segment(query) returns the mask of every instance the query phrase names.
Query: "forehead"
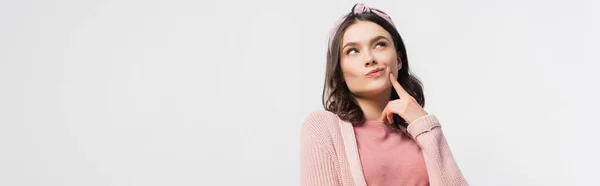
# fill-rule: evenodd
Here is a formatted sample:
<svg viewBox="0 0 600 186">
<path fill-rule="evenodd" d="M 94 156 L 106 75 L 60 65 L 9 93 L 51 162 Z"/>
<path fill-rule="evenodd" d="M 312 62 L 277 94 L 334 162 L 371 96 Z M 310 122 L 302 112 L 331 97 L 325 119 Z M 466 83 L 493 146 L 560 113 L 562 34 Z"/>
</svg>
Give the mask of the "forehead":
<svg viewBox="0 0 600 186">
<path fill-rule="evenodd" d="M 363 42 L 367 42 L 373 38 L 379 36 L 383 36 L 391 40 L 391 36 L 384 28 L 373 22 L 369 21 L 358 21 L 348 27 L 344 33 L 342 37 L 342 41 L 340 46 L 344 46 L 347 42 L 355 42 L 359 43 Z"/>
</svg>

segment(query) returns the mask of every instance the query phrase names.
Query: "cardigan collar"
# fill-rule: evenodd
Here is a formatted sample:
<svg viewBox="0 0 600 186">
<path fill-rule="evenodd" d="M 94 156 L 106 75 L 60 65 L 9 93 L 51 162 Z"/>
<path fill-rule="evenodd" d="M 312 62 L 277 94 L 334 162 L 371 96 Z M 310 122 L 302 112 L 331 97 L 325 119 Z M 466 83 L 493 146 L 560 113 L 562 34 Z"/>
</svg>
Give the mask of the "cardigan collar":
<svg viewBox="0 0 600 186">
<path fill-rule="evenodd" d="M 357 145 L 353 124 L 339 119 L 339 126 L 341 131 L 342 139 L 343 139 L 346 157 L 349 163 L 351 173 L 353 181 L 356 186 L 366 186 L 366 181 L 363 173 L 358 150 Z"/>
</svg>

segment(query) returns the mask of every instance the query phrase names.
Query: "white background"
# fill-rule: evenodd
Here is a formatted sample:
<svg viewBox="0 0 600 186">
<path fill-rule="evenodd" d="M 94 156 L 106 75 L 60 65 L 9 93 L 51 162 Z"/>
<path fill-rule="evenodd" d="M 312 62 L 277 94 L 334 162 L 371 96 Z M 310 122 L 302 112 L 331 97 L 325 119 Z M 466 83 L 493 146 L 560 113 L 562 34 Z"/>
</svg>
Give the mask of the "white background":
<svg viewBox="0 0 600 186">
<path fill-rule="evenodd" d="M 158 1 L 126 0 L 84 1 L 0 0 L 0 185 L 78 186 L 115 185 L 157 186 L 162 185 L 299 185 L 299 134 L 302 121 L 311 111 L 321 109 L 321 92 L 324 75 L 326 47 L 329 30 L 337 18 L 348 12 L 356 1 Z M 599 88 L 600 1 L 497 0 L 491 1 L 463 0 L 421 0 L 409 1 L 363 2 L 388 12 L 392 16 L 406 43 L 411 68 L 424 82 L 427 103 L 426 110 L 438 116 L 456 159 L 465 176 L 472 185 L 600 185 Z"/>
</svg>

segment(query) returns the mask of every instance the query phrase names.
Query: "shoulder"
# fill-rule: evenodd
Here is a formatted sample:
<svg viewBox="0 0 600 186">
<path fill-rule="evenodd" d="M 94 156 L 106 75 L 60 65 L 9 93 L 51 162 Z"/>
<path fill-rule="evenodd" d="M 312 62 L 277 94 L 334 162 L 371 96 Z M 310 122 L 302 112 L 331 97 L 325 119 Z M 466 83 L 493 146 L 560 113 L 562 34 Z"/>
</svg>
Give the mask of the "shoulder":
<svg viewBox="0 0 600 186">
<path fill-rule="evenodd" d="M 304 121 L 304 125 L 327 125 L 336 123 L 339 121 L 339 117 L 335 114 L 329 111 L 323 110 L 317 110 L 313 111 L 306 117 Z"/>
<path fill-rule="evenodd" d="M 306 137 L 310 136 L 323 139 L 331 138 L 334 133 L 339 133 L 339 127 L 338 122 L 340 121 L 339 117 L 335 114 L 331 112 L 323 110 L 317 110 L 311 112 L 304 120 L 302 127 L 302 136 Z"/>
</svg>

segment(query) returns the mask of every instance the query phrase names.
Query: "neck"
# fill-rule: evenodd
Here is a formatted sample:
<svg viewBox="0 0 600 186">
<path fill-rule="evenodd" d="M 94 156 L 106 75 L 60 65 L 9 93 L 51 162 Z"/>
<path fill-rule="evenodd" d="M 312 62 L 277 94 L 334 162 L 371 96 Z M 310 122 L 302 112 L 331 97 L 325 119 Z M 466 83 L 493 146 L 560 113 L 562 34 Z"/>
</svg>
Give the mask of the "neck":
<svg viewBox="0 0 600 186">
<path fill-rule="evenodd" d="M 390 100 L 391 89 L 382 92 L 378 94 L 371 96 L 359 97 L 355 97 L 357 101 L 358 104 L 362 110 L 364 114 L 365 118 L 366 121 L 377 120 L 379 120 L 384 109 Z"/>
</svg>

